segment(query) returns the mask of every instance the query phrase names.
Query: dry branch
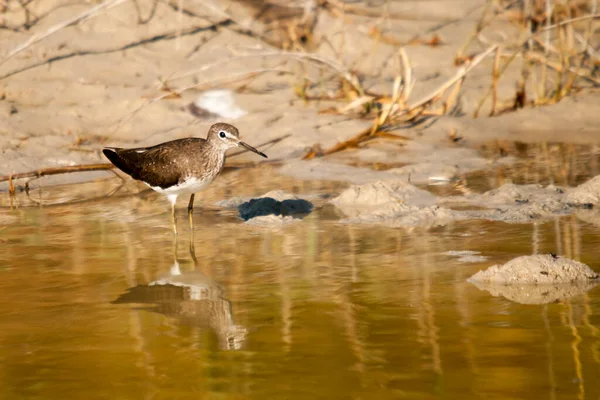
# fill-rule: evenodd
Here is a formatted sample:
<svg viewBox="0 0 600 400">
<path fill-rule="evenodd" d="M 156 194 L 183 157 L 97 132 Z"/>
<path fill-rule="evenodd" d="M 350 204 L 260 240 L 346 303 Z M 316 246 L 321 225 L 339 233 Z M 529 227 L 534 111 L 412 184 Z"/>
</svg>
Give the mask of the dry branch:
<svg viewBox="0 0 600 400">
<path fill-rule="evenodd" d="M 402 66 L 404 87 L 403 88 L 402 99 L 406 102 L 410 96 L 411 91 L 414 84 L 412 76 L 412 68 L 408 59 L 408 57 L 404 48 L 400 48 L 399 54 Z"/>
<path fill-rule="evenodd" d="M 219 60 L 213 63 L 206 64 L 199 68 L 179 74 L 174 74 L 169 80 L 171 81 L 184 78 L 204 72 L 214 67 L 222 67 L 223 63 L 234 61 L 240 61 L 240 59 L 247 58 L 261 57 L 292 58 L 302 62 L 306 61 L 325 66 L 334 71 L 355 89 L 359 93 L 363 94 L 363 90 L 360 86 L 356 77 L 348 70 L 335 62 L 320 56 L 312 54 L 297 52 L 275 51 L 261 52 L 247 54 L 237 54 L 225 60 Z"/>
<path fill-rule="evenodd" d="M 491 110 L 489 116 L 494 116 L 496 112 L 498 85 L 499 76 L 500 76 L 499 72 L 499 68 L 500 58 L 502 48 L 500 45 L 496 50 L 492 75 L 492 81 L 493 79 L 492 88 L 493 91 L 492 96 L 492 103 Z"/>
<path fill-rule="evenodd" d="M 33 171 L 0 176 L 0 182 L 10 181 L 11 182 L 16 179 L 33 178 L 39 178 L 45 176 L 62 174 L 67 173 L 81 172 L 98 171 L 106 171 L 115 168 L 111 163 L 104 163 L 100 164 L 80 165 L 61 167 L 44 168 Z"/>
<path fill-rule="evenodd" d="M 600 14 L 593 13 L 593 14 L 569 19 L 553 24 L 549 24 L 521 38 L 517 46 L 504 65 L 494 72 L 494 80 L 487 91 L 480 100 L 473 114 L 476 119 L 480 110 L 487 98 L 495 93 L 495 88 L 497 84 L 497 80 L 507 69 L 510 64 L 516 59 L 519 54 L 523 53 L 524 57 L 523 62 L 530 60 L 540 63 L 545 67 L 542 70 L 542 82 L 543 88 L 541 100 L 536 101 L 536 104 L 540 104 L 555 103 L 568 94 L 571 87 L 575 76 L 585 79 L 597 85 L 599 81 L 590 75 L 588 75 L 581 71 L 581 65 L 574 67 L 568 63 L 569 56 L 565 54 L 566 49 L 559 50 L 553 49 L 549 42 L 548 32 L 578 22 L 600 18 Z M 558 77 L 552 98 L 547 98 L 545 85 L 547 80 L 546 67 L 552 68 L 557 71 Z M 524 104 L 525 88 L 525 79 L 527 74 L 522 76 L 515 98 L 515 105 Z M 535 40 L 539 45 L 544 48 L 545 55 L 536 54 L 532 49 L 525 51 L 524 46 L 533 40 Z M 550 50 L 559 56 L 561 62 L 557 63 L 549 60 L 547 55 Z M 563 87 L 563 74 L 571 73 L 571 80 L 566 87 Z M 546 43 L 537 40 L 537 36 L 542 33 L 546 33 Z M 564 36 L 559 32 L 559 39 Z"/>
<path fill-rule="evenodd" d="M 368 17 L 379 18 L 381 17 L 381 11 L 380 7 L 371 7 L 371 8 L 349 4 L 349 2 L 343 2 L 339 0 L 323 0 L 322 2 L 326 8 L 337 10 L 338 13 Z M 386 12 L 386 18 L 405 21 L 418 21 L 423 19 L 423 14 L 414 12 L 410 13 L 404 11 L 397 13 Z M 451 22 L 456 19 L 449 16 L 447 17 L 430 18 L 431 21 L 438 21 Z"/>
<path fill-rule="evenodd" d="M 494 51 L 495 51 L 498 45 L 493 45 L 478 55 L 467 65 L 458 70 L 454 76 L 445 82 L 436 89 L 424 96 L 413 104 L 411 104 L 405 112 L 406 113 L 425 105 L 429 103 L 442 94 L 449 88 L 464 77 L 487 56 Z"/>
<path fill-rule="evenodd" d="M 555 24 L 549 25 L 532 33 L 527 37 L 525 38 L 523 43 L 527 42 L 532 37 L 536 36 L 541 33 L 554 29 L 554 28 L 572 24 L 573 23 L 587 20 L 592 19 L 600 19 L 600 14 L 590 14 L 592 15 L 587 15 L 579 17 L 569 19 Z"/>
<path fill-rule="evenodd" d="M 110 9 L 123 3 L 128 0 L 108 0 L 96 6 L 95 6 L 78 15 L 53 26 L 46 30 L 46 31 L 35 34 L 26 41 L 9 52 L 0 62 L 0 66 L 16 55 L 23 51 L 32 45 L 56 33 L 67 26 L 77 23 L 90 18 L 103 9 Z"/>
<path fill-rule="evenodd" d="M 403 68 L 403 79 L 396 77 L 393 87 L 393 94 L 383 107 L 380 114 L 375 119 L 371 128 L 366 129 L 350 139 L 339 143 L 324 151 L 311 150 L 303 158 L 308 159 L 321 155 L 327 155 L 357 146 L 363 142 L 380 136 L 392 139 L 408 140 L 408 137 L 381 132 L 382 127 L 386 124 L 398 122 L 399 118 L 405 116 L 404 121 L 413 120 L 420 116 L 442 115 L 452 108 L 458 96 L 462 84 L 468 73 L 486 57 L 497 49 L 498 45 L 493 45 L 472 59 L 472 61 L 459 69 L 456 74 L 437 88 L 411 105 L 407 105 L 404 96 L 410 95 L 411 81 L 411 73 L 410 64 L 405 53 L 401 51 L 400 55 Z M 429 104 L 438 99 L 452 86 L 455 87 L 440 110 L 427 113 L 426 108 Z M 355 107 L 364 104 L 371 100 L 381 103 L 386 98 L 382 97 L 378 99 L 367 97 L 361 97 L 351 104 Z M 405 84 L 401 90 L 401 83 Z"/>
<path fill-rule="evenodd" d="M 534 53 L 530 53 L 526 55 L 528 59 L 541 63 L 558 72 L 563 73 L 566 71 L 568 71 L 575 75 L 592 83 L 596 85 L 600 85 L 600 79 L 595 78 L 581 71 L 577 68 L 570 66 L 564 67 L 560 64 L 549 60 L 545 57 L 539 54 Z"/>
<path fill-rule="evenodd" d="M 343 142 L 338 143 L 331 148 L 327 150 L 323 151 L 321 155 L 326 156 L 349 148 L 353 148 L 357 147 L 362 143 L 373 139 L 380 136 L 390 139 L 405 140 L 409 140 L 409 138 L 401 135 L 396 135 L 388 133 L 382 132 L 377 132 L 373 133 L 373 128 L 367 128 L 352 138 Z M 311 151 L 304 156 L 303 159 L 309 159 L 313 158 L 318 155 L 313 151 Z"/>
</svg>

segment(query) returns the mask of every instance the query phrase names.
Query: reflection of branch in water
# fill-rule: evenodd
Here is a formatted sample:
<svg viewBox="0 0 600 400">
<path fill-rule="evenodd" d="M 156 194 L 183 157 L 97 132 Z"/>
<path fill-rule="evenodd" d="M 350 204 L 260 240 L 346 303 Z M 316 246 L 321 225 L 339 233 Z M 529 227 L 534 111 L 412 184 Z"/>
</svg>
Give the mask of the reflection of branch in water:
<svg viewBox="0 0 600 400">
<path fill-rule="evenodd" d="M 417 314 L 418 336 L 420 342 L 428 345 L 431 355 L 433 371 L 440 375 L 443 373 L 441 359 L 441 351 L 439 341 L 439 329 L 435 323 L 435 308 L 431 301 L 431 268 L 432 262 L 425 255 L 419 256 L 419 262 L 412 263 L 414 266 L 412 279 L 419 280 L 421 283 L 415 291 L 413 296 L 411 296 L 411 303 L 417 304 Z"/>
<path fill-rule="evenodd" d="M 153 357 L 148 348 L 147 338 L 143 333 L 143 327 L 141 315 L 137 310 L 130 309 L 128 313 L 128 334 L 132 339 L 134 352 L 137 356 L 135 362 L 136 366 L 146 372 L 146 376 L 152 378 L 156 377 L 156 371 L 154 366 Z M 123 272 L 126 281 L 128 285 L 133 285 L 135 281 L 135 274 L 138 272 L 137 267 L 137 257 L 134 235 L 131 225 L 122 220 L 118 222 L 120 223 L 122 230 L 121 238 L 126 250 L 126 268 Z M 155 381 L 151 379 L 147 382 L 153 392 L 156 392 Z M 144 272 L 140 271 L 144 276 Z"/>
<path fill-rule="evenodd" d="M 342 282 L 342 285 L 336 290 L 339 294 L 336 298 L 336 302 L 340 307 L 341 318 L 344 322 L 345 334 L 353 354 L 357 360 L 353 367 L 360 373 L 359 377 L 362 386 L 366 369 L 367 355 L 367 347 L 365 341 L 361 338 L 359 329 L 360 325 L 358 320 L 357 311 L 357 305 L 353 303 L 349 291 L 352 286 L 349 282 Z M 351 224 L 348 224 L 348 241 L 351 270 L 350 283 L 357 283 L 359 280 L 359 276 L 356 256 L 358 247 L 355 229 Z"/>
<path fill-rule="evenodd" d="M 355 369 L 360 373 L 359 378 L 363 383 L 366 369 L 367 355 L 366 345 L 360 336 L 359 327 L 360 325 L 357 316 L 357 306 L 352 302 L 351 297 L 348 292 L 350 285 L 346 284 L 339 288 L 339 294 L 337 297 L 336 302 L 340 307 L 341 316 L 344 323 L 345 335 L 348 341 L 353 354 L 357 360 L 353 367 Z"/>
<path fill-rule="evenodd" d="M 569 225 L 566 220 L 563 224 L 563 240 L 564 252 L 565 250 L 564 256 L 571 259 L 573 258 L 572 251 L 572 237 Z"/>
<path fill-rule="evenodd" d="M 476 331 L 473 326 L 474 326 L 468 297 L 465 292 L 466 288 L 464 272 L 465 270 L 461 268 L 455 268 L 455 282 L 454 286 L 457 312 L 460 317 L 459 325 L 464 329 L 464 333 L 460 335 L 466 350 L 466 356 L 468 363 L 470 372 L 473 376 L 477 376 L 479 372 L 476 356 L 476 351 L 475 340 L 477 337 Z"/>
<path fill-rule="evenodd" d="M 442 375 L 441 352 L 439 341 L 439 329 L 435 323 L 435 309 L 431 301 L 430 295 L 431 289 L 431 275 L 428 266 L 425 269 L 425 275 L 423 279 L 423 305 L 426 315 L 426 324 L 427 334 L 429 337 L 429 341 L 431 348 L 434 371 L 438 374 Z M 425 264 L 429 266 L 429 263 Z"/>
<path fill-rule="evenodd" d="M 147 285 L 138 285 L 129 289 L 112 303 L 118 304 L 141 303 L 156 305 L 151 310 L 169 316 L 174 317 L 187 324 L 210 329 L 217 335 L 221 349 L 240 349 L 244 343 L 247 329 L 234 324 L 231 306 L 230 302 L 222 296 L 222 291 L 219 285 L 199 270 L 192 240 L 190 242 L 189 251 L 194 264 L 194 270 L 189 272 L 181 271 L 179 262 L 175 256 L 174 262 L 168 275 Z M 174 245 L 176 250 L 176 241 Z"/>
<path fill-rule="evenodd" d="M 550 390 L 549 396 L 550 400 L 554 400 L 556 397 L 556 382 L 554 369 L 553 356 L 552 345 L 554 341 L 549 321 L 548 314 L 548 307 L 546 303 L 542 309 L 542 318 L 544 323 L 544 327 L 547 333 L 548 337 L 545 345 L 548 359 L 548 375 Z"/>
<path fill-rule="evenodd" d="M 590 302 L 589 295 L 585 294 L 583 297 L 584 301 L 584 314 L 583 318 L 584 324 L 591 332 L 592 337 L 596 339 L 592 346 L 592 352 L 593 358 L 596 363 L 600 364 L 600 353 L 599 349 L 600 345 L 599 329 L 595 326 L 590 323 L 589 317 L 592 313 L 590 306 Z"/>
<path fill-rule="evenodd" d="M 573 338 L 571 345 L 575 367 L 579 390 L 578 397 L 579 400 L 583 400 L 585 396 L 583 377 L 581 358 L 581 356 L 578 345 L 583 341 L 573 320 L 573 307 L 571 301 L 567 299 L 566 306 L 568 310 L 568 326 L 570 327 Z"/>
<path fill-rule="evenodd" d="M 292 302 L 291 291 L 286 274 L 288 269 L 282 266 L 281 268 L 278 268 L 278 277 L 281 299 L 281 339 L 284 344 L 284 352 L 291 352 L 292 338 L 291 330 L 292 326 Z"/>
<path fill-rule="evenodd" d="M 29 182 L 27 182 L 26 191 L 26 195 L 29 200 L 37 205 L 42 206 L 50 206 L 64 204 L 71 204 L 71 205 L 88 202 L 113 196 L 121 190 L 125 185 L 125 180 L 121 178 L 120 184 L 113 189 L 112 189 L 107 193 L 101 195 L 83 199 L 77 200 L 68 200 L 59 202 L 50 200 L 42 200 L 42 186 L 38 186 L 39 196 L 39 200 L 34 199 L 31 195 L 31 191 L 28 187 Z"/>
<path fill-rule="evenodd" d="M 572 234 L 572 247 L 573 259 L 577 261 L 581 261 L 581 229 L 576 216 L 573 215 L 569 217 L 571 230 Z"/>
<path fill-rule="evenodd" d="M 539 247 L 540 239 L 539 230 L 539 226 L 537 222 L 533 222 L 532 243 L 532 254 L 535 255 L 539 253 Z"/>
<path fill-rule="evenodd" d="M 350 259 L 351 271 L 351 279 L 353 283 L 358 282 L 358 271 L 357 264 L 356 255 L 358 251 L 358 247 L 355 233 L 353 224 L 347 224 L 348 236 L 349 255 Z"/>
<path fill-rule="evenodd" d="M 564 254 L 562 244 L 562 242 L 560 230 L 560 220 L 558 217 L 554 219 L 555 241 L 556 245 L 556 254 L 560 255 Z"/>
</svg>

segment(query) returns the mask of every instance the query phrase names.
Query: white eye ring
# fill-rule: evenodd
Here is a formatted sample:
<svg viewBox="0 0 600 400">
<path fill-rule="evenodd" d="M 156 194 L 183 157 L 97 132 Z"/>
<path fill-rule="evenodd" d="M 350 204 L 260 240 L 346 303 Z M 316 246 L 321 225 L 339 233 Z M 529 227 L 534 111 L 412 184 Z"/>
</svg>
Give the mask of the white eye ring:
<svg viewBox="0 0 600 400">
<path fill-rule="evenodd" d="M 219 133 L 219 137 L 221 138 L 225 138 L 226 137 L 226 133 L 224 131 L 220 131 Z"/>
</svg>

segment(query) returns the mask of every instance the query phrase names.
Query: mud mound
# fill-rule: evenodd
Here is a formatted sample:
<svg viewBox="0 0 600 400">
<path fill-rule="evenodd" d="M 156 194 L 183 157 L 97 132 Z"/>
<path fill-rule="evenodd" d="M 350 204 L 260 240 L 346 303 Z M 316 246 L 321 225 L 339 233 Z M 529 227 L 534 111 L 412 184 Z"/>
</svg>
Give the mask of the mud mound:
<svg viewBox="0 0 600 400">
<path fill-rule="evenodd" d="M 373 223 L 394 226 L 430 226 L 448 222 L 454 218 L 453 212 L 435 205 L 435 196 L 428 192 L 417 188 L 403 181 L 377 181 L 377 182 L 360 185 L 353 185 L 330 202 L 344 214 L 349 217 L 345 222 Z"/>
<path fill-rule="evenodd" d="M 503 265 L 495 265 L 484 271 L 480 271 L 472 276 L 469 280 L 471 283 L 479 282 L 502 285 L 523 284 L 534 284 L 539 285 L 572 283 L 577 282 L 584 282 L 592 280 L 598 280 L 600 276 L 592 270 L 585 264 L 565 258 L 552 255 L 534 255 L 518 257 L 512 260 Z"/>
<path fill-rule="evenodd" d="M 502 205 L 516 202 L 525 203 L 534 201 L 539 202 L 559 201 L 563 193 L 563 190 L 551 185 L 545 187 L 537 184 L 525 185 L 517 185 L 510 183 L 505 184 L 498 188 L 489 191 L 475 198 L 475 201 L 479 200 L 480 203 L 490 205 Z"/>
<path fill-rule="evenodd" d="M 435 196 L 428 192 L 417 188 L 409 183 L 397 180 L 398 181 L 379 181 L 362 185 L 354 185 L 347 189 L 330 202 L 351 218 L 361 215 L 389 215 L 406 210 L 412 206 L 431 206 L 435 204 Z"/>
<path fill-rule="evenodd" d="M 600 174 L 584 183 L 570 190 L 567 194 L 567 203 L 575 205 L 600 205 Z"/>
<path fill-rule="evenodd" d="M 456 219 L 456 215 L 453 211 L 436 206 L 426 207 L 411 206 L 390 215 L 360 215 L 354 218 L 351 218 L 341 221 L 347 223 L 360 223 L 384 225 L 391 227 L 413 227 L 430 228 L 445 225 Z"/>
<path fill-rule="evenodd" d="M 539 219 L 550 218 L 570 213 L 572 209 L 565 200 L 565 191 L 561 188 L 551 185 L 545 187 L 537 184 L 525 185 L 506 184 L 500 187 L 481 194 L 472 194 L 465 196 L 447 198 L 438 200 L 438 204 L 447 204 L 468 205 L 487 208 L 489 210 L 471 210 L 462 212 L 464 217 L 470 219 L 476 218 L 507 222 L 520 223 L 528 222 Z"/>
</svg>

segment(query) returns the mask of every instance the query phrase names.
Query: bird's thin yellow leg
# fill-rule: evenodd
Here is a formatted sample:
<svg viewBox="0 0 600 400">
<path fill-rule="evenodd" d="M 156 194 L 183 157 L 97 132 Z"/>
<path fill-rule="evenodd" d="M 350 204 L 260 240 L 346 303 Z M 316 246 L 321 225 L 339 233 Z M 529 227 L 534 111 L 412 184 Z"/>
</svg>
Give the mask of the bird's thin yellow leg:
<svg viewBox="0 0 600 400">
<path fill-rule="evenodd" d="M 188 206 L 188 213 L 192 214 L 193 212 L 193 207 L 195 198 L 195 194 L 191 194 Z"/>
<path fill-rule="evenodd" d="M 195 196 L 195 194 L 191 194 L 188 206 L 188 215 L 190 227 L 190 231 L 193 237 L 193 207 Z"/>
<path fill-rule="evenodd" d="M 175 207 L 177 196 L 178 195 L 168 195 L 168 198 L 171 204 L 171 209 L 172 207 L 171 213 L 172 225 L 174 234 L 176 235 L 177 233 L 176 218 L 175 211 Z"/>
<path fill-rule="evenodd" d="M 190 235 L 189 244 L 189 251 L 193 261 L 194 265 L 194 269 L 196 270 L 198 266 L 197 260 L 195 252 L 194 236 L 193 219 L 193 206 L 195 194 L 191 194 L 190 199 L 188 206 L 189 228 Z"/>
</svg>

